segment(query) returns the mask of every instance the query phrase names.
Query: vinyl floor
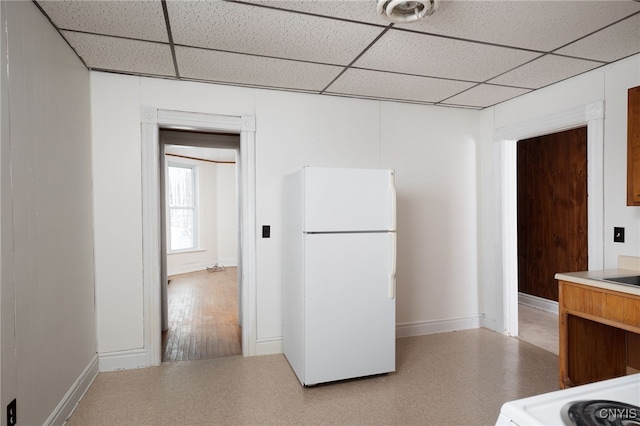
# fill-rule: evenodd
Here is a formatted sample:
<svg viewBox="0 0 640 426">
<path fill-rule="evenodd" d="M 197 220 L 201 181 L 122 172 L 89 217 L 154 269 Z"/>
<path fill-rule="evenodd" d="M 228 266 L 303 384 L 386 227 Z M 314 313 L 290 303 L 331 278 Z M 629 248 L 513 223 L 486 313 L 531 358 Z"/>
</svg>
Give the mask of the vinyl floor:
<svg viewBox="0 0 640 426">
<path fill-rule="evenodd" d="M 475 425 L 494 425 L 504 402 L 558 389 L 558 356 L 527 342 L 480 328 L 468 330 L 396 339 L 396 372 L 377 376 L 303 388 L 282 354 L 249 357 L 237 356 L 181 362 L 165 362 L 159 367 L 99 373 L 68 421 L 68 426 L 129 425 Z"/>
<path fill-rule="evenodd" d="M 556 355 L 559 353 L 559 324 L 558 315 L 553 313 L 548 312 L 523 304 L 519 304 L 518 308 L 519 326 L 519 334 L 518 338 L 548 351 Z"/>
</svg>

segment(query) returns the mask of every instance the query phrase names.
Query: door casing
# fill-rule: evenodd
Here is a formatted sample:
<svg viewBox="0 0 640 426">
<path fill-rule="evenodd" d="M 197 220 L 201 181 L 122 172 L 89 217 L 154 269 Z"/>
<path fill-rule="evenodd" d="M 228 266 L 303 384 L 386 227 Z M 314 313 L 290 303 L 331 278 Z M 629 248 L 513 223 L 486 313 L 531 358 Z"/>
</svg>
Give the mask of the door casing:
<svg viewBox="0 0 640 426">
<path fill-rule="evenodd" d="M 239 317 L 242 327 L 242 347 L 244 356 L 256 355 L 256 253 L 255 164 L 255 118 L 251 116 L 234 116 L 180 111 L 164 110 L 151 106 L 142 106 L 141 111 L 143 219 L 143 288 L 144 352 L 147 366 L 156 366 L 161 364 L 161 284 L 162 272 L 161 227 L 160 156 L 159 128 L 184 129 L 200 131 L 235 133 L 240 135 L 240 153 L 238 161 L 239 181 L 238 195 L 240 200 L 239 212 L 240 256 L 238 263 L 238 280 L 240 292 L 239 307 Z"/>
<path fill-rule="evenodd" d="M 587 125 L 587 141 L 588 175 L 587 180 L 588 202 L 588 248 L 589 270 L 602 269 L 604 264 L 604 195 L 603 169 L 604 147 L 604 102 L 600 101 L 519 124 L 498 129 L 494 133 L 494 141 L 497 145 L 500 157 L 499 186 L 502 236 L 502 305 L 503 333 L 514 336 L 518 336 L 518 278 L 517 239 L 517 140 L 524 139 Z"/>
</svg>

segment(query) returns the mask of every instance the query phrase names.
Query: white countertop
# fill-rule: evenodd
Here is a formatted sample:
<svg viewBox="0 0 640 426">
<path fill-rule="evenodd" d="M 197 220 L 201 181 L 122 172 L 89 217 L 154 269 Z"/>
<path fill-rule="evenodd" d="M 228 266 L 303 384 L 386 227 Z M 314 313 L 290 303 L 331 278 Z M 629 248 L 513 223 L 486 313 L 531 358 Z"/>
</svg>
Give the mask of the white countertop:
<svg viewBox="0 0 640 426">
<path fill-rule="evenodd" d="M 604 280 L 604 278 L 608 278 L 640 275 L 640 271 L 629 269 L 607 269 L 609 270 L 587 271 L 558 273 L 554 276 L 558 280 L 567 281 L 610 290 L 636 295 L 640 296 L 640 286 L 630 285 L 623 284 Z"/>
</svg>

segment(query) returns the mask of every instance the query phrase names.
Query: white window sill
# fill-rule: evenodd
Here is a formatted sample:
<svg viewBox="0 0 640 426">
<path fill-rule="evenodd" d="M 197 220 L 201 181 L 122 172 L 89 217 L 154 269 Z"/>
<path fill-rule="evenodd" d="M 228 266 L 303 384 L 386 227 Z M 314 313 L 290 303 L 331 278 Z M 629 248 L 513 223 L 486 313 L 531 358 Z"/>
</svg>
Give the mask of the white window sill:
<svg viewBox="0 0 640 426">
<path fill-rule="evenodd" d="M 187 249 L 181 250 L 169 251 L 168 250 L 167 255 L 182 254 L 191 253 L 204 252 L 207 250 L 204 248 L 196 248 L 194 249 Z"/>
</svg>

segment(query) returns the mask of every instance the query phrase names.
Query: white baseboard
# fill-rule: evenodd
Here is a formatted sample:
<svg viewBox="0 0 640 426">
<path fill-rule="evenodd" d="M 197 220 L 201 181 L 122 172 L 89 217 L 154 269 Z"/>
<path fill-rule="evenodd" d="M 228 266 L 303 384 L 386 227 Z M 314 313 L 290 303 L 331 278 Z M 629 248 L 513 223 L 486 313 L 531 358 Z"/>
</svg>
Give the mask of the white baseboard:
<svg viewBox="0 0 640 426">
<path fill-rule="evenodd" d="M 220 259 L 222 260 L 192 263 L 172 266 L 167 266 L 167 274 L 168 276 L 193 272 L 205 270 L 209 267 L 213 267 L 216 263 L 220 266 L 231 267 L 237 267 L 237 259 Z"/>
<path fill-rule="evenodd" d="M 518 295 L 518 303 L 525 305 L 548 312 L 553 313 L 557 315 L 559 311 L 558 306 L 558 302 L 550 300 L 527 294 L 519 292 Z"/>
<path fill-rule="evenodd" d="M 230 267 L 237 267 L 237 258 L 222 258 L 224 259 L 219 259 L 218 262 L 219 266 Z"/>
<path fill-rule="evenodd" d="M 99 371 L 103 372 L 130 369 L 142 368 L 150 366 L 148 360 L 148 355 L 146 349 L 135 349 L 131 350 L 103 353 L 99 354 Z"/>
<path fill-rule="evenodd" d="M 440 320 L 407 323 L 396 324 L 396 338 L 417 336 L 438 333 L 477 328 L 480 328 L 480 315 L 476 316 Z"/>
<path fill-rule="evenodd" d="M 273 337 L 275 338 L 261 339 L 256 340 L 255 355 L 265 355 L 283 353 L 283 337 Z"/>
<path fill-rule="evenodd" d="M 451 319 L 400 324 L 396 325 L 396 338 L 417 336 L 438 333 L 477 328 L 481 327 L 481 316 L 476 316 Z M 99 363 L 99 371 L 114 371 L 119 370 L 149 367 L 147 354 L 144 349 L 136 349 L 134 350 L 115 352 L 100 354 Z M 272 337 L 274 338 L 259 339 L 256 341 L 255 354 L 257 356 L 283 353 L 283 341 L 282 337 Z"/>
<path fill-rule="evenodd" d="M 444 320 L 409 323 L 400 324 L 396 325 L 396 338 L 408 337 L 470 329 L 479 328 L 481 325 L 481 316 L 472 316 L 474 317 L 457 318 Z M 256 351 L 255 355 L 263 355 L 283 353 L 283 341 L 281 336 L 267 339 L 259 339 L 256 343 Z"/>
<path fill-rule="evenodd" d="M 44 423 L 46 425 L 60 425 L 64 424 L 74 411 L 80 401 L 98 374 L 99 370 L 98 365 L 98 355 L 96 354 L 85 368 L 81 374 L 68 391 L 49 417 Z"/>
<path fill-rule="evenodd" d="M 498 333 L 505 334 L 505 330 L 498 328 L 503 328 L 498 326 L 498 322 L 496 318 L 488 317 L 484 314 L 480 316 L 480 321 L 479 323 L 480 327 L 485 328 Z"/>
</svg>

